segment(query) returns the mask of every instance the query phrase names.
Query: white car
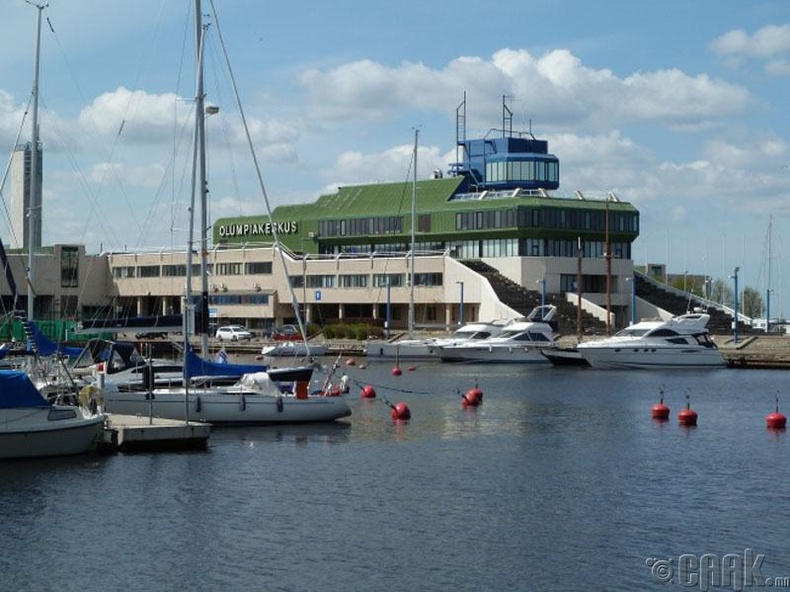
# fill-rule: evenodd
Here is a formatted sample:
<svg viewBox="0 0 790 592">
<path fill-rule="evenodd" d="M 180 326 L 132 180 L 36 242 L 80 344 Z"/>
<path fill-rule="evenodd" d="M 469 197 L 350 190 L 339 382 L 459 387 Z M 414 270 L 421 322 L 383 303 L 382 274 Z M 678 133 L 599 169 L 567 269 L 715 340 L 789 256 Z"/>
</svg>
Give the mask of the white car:
<svg viewBox="0 0 790 592">
<path fill-rule="evenodd" d="M 228 340 L 232 341 L 245 340 L 251 340 L 253 335 L 242 326 L 238 325 L 230 325 L 228 326 L 222 326 L 217 329 L 215 337 L 220 341 Z"/>
</svg>

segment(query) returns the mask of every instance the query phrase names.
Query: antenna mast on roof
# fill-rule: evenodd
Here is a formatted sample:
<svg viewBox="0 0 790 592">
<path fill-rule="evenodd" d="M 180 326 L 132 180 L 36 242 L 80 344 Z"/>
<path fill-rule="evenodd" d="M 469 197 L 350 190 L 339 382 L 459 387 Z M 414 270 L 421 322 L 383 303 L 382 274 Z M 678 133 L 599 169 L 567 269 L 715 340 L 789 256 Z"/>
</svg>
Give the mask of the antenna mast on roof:
<svg viewBox="0 0 790 592">
<path fill-rule="evenodd" d="M 506 95 L 502 95 L 502 129 L 503 137 L 512 137 L 513 116 L 513 112 L 507 105 L 507 98 L 513 98 Z"/>
<path fill-rule="evenodd" d="M 462 149 L 465 151 L 466 133 L 466 91 L 464 91 L 462 101 L 456 109 L 456 152 L 455 165 L 456 169 L 462 161 L 459 154 L 459 150 Z"/>
</svg>

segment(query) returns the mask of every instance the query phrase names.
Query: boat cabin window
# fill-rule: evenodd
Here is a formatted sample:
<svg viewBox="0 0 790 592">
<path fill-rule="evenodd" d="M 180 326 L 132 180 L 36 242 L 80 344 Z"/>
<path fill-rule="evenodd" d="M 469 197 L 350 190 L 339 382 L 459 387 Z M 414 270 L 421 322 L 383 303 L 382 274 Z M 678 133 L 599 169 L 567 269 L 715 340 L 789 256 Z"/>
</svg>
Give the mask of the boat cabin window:
<svg viewBox="0 0 790 592">
<path fill-rule="evenodd" d="M 649 330 L 644 328 L 636 329 L 631 327 L 627 327 L 615 333 L 615 336 L 624 337 L 639 337 L 645 335 Z"/>
<path fill-rule="evenodd" d="M 533 341 L 548 342 L 549 338 L 544 334 L 539 332 L 529 332 L 530 336 Z"/>
<path fill-rule="evenodd" d="M 649 334 L 652 337 L 673 337 L 680 335 L 676 331 L 666 328 L 659 328 Z"/>
</svg>

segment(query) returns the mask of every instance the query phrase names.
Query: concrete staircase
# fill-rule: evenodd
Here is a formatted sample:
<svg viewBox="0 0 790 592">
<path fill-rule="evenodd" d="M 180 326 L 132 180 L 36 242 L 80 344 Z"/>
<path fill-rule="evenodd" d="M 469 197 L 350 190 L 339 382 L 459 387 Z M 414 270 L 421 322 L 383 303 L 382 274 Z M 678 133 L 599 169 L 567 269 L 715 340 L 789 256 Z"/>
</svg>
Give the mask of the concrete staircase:
<svg viewBox="0 0 790 592">
<path fill-rule="evenodd" d="M 501 301 L 521 314 L 526 316 L 536 307 L 541 305 L 541 295 L 539 291 L 529 290 L 506 277 L 491 266 L 479 260 L 463 260 L 463 264 L 486 278 Z M 555 331 L 566 334 L 575 334 L 577 327 L 577 307 L 565 299 L 563 294 L 547 294 L 545 302 L 557 307 L 558 314 L 552 324 Z M 606 327 L 604 322 L 582 310 L 582 329 L 585 334 L 599 334 L 605 331 Z"/>
<path fill-rule="evenodd" d="M 711 316 L 707 327 L 711 334 L 723 335 L 732 333 L 732 316 L 725 311 L 712 307 L 690 295 L 690 299 L 664 289 L 660 286 L 640 274 L 636 274 L 636 293 L 638 297 L 674 315 L 681 315 L 696 307 L 700 307 Z M 755 332 L 751 326 L 738 322 L 738 331 L 742 334 L 750 334 Z"/>
</svg>

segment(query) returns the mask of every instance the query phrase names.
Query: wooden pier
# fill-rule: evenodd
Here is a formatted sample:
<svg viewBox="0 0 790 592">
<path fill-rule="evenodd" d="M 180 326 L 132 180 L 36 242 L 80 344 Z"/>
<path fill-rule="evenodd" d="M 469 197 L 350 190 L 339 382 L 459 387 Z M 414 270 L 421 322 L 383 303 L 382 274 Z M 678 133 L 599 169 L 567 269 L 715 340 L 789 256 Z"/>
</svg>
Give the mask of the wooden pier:
<svg viewBox="0 0 790 592">
<path fill-rule="evenodd" d="M 122 415 L 109 413 L 105 430 L 106 442 L 102 447 L 102 452 L 134 452 L 157 451 L 192 450 L 206 449 L 212 424 L 195 421 L 186 422 L 155 417 Z"/>
</svg>

